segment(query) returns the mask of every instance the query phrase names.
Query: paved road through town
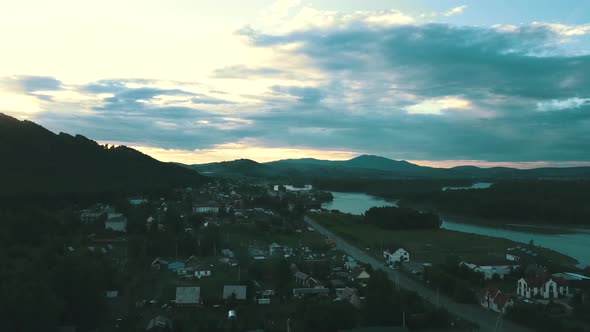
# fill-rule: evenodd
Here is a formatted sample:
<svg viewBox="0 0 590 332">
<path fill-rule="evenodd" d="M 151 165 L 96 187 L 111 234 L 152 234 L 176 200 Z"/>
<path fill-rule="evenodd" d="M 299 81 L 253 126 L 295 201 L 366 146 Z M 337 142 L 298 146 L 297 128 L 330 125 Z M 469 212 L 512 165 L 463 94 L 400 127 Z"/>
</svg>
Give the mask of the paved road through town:
<svg viewBox="0 0 590 332">
<path fill-rule="evenodd" d="M 358 261 L 370 264 L 375 269 L 382 269 L 388 274 L 391 280 L 398 283 L 400 287 L 417 292 L 420 296 L 432 303 L 440 305 L 459 318 L 473 322 L 479 325 L 480 331 L 529 332 L 533 331 L 523 327 L 507 320 L 503 319 L 501 328 L 497 326 L 498 314 L 484 309 L 476 305 L 462 304 L 457 303 L 450 298 L 440 293 L 437 296 L 436 292 L 417 281 L 403 274 L 387 268 L 383 262 L 371 256 L 366 252 L 347 242 L 310 218 L 306 216 L 305 221 L 318 232 L 334 241 L 337 248 L 343 251 Z"/>
</svg>

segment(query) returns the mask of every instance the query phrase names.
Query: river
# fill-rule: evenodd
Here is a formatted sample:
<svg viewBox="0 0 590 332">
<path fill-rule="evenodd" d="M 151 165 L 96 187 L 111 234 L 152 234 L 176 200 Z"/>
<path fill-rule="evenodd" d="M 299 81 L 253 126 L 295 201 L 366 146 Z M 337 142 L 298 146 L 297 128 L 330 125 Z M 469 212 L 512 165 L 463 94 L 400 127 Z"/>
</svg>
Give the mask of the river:
<svg viewBox="0 0 590 332">
<path fill-rule="evenodd" d="M 527 243 L 532 239 L 536 245 L 551 249 L 564 254 L 578 260 L 581 267 L 590 265 L 590 230 L 578 229 L 562 229 L 563 233 L 556 232 L 551 234 L 535 232 L 531 228 L 531 232 L 517 231 L 502 228 L 488 227 L 475 224 L 468 224 L 455 221 L 450 217 L 444 217 L 442 226 L 444 229 L 489 236 L 508 239 L 516 242 Z M 395 202 L 389 201 L 362 193 L 353 193 L 331 192 L 334 198 L 332 202 L 322 204 L 322 208 L 331 210 L 335 209 L 345 213 L 360 215 L 372 207 L 395 206 Z"/>
</svg>

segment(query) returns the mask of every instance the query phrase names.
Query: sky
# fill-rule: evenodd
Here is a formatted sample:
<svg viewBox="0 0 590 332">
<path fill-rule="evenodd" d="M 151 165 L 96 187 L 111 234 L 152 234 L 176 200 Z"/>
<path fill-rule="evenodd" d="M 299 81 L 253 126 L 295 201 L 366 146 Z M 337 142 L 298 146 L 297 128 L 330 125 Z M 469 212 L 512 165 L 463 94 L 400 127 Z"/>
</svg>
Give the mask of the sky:
<svg viewBox="0 0 590 332">
<path fill-rule="evenodd" d="M 55 132 L 78 133 L 101 143 L 129 145 L 162 161 L 175 161 L 189 164 L 246 158 L 261 162 L 289 158 L 349 159 L 362 154 L 372 154 L 445 168 L 460 165 L 532 167 L 590 165 L 590 2 L 585 0 L 313 0 L 215 0 L 101 0 L 0 0 L 0 112 L 22 119 L 32 120 Z"/>
</svg>

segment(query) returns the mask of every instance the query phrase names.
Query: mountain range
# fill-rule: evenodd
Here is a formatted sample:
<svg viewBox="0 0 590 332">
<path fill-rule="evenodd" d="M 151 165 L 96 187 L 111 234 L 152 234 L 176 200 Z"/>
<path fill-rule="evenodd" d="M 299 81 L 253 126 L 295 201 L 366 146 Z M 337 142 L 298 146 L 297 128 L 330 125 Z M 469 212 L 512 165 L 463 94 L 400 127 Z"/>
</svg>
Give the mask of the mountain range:
<svg viewBox="0 0 590 332">
<path fill-rule="evenodd" d="M 559 168 L 553 167 L 530 169 L 522 169 L 503 167 L 482 168 L 474 166 L 461 166 L 450 168 L 436 168 L 417 165 L 403 160 L 394 160 L 379 156 L 371 155 L 362 155 L 349 160 L 335 161 L 309 158 L 295 159 L 288 159 L 264 163 L 260 163 L 245 159 L 224 162 L 192 165 L 185 166 L 207 174 L 223 176 L 243 176 L 263 178 L 287 178 L 340 177 L 383 178 L 391 179 L 408 178 L 434 178 L 443 179 L 447 178 L 462 179 L 492 179 L 505 178 L 510 179 L 527 178 L 590 178 L 590 167 L 579 167 Z"/>
<path fill-rule="evenodd" d="M 72 136 L 65 133 L 56 134 L 30 121 L 21 121 L 0 113 L 0 154 L 2 158 L 0 165 L 0 194 L 39 193 L 72 193 L 121 192 L 133 192 L 149 189 L 196 185 L 203 183 L 206 178 L 196 172 L 171 163 L 163 163 L 126 146 L 110 147 L 104 146 L 81 135 Z"/>
</svg>

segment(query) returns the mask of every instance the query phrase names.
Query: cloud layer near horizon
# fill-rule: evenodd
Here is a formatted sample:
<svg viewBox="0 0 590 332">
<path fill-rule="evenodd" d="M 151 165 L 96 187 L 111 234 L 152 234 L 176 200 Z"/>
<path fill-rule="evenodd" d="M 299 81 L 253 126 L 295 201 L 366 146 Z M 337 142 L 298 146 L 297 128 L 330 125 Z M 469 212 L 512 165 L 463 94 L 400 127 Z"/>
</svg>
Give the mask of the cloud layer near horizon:
<svg viewBox="0 0 590 332">
<path fill-rule="evenodd" d="M 245 153 L 278 154 L 288 148 L 340 157 L 363 153 L 377 154 L 399 159 L 420 160 L 547 161 L 545 162 L 590 161 L 590 50 L 580 46 L 578 38 L 585 38 L 590 30 L 583 26 L 537 23 L 518 26 L 498 25 L 487 27 L 456 26 L 448 23 L 429 23 L 396 11 L 344 13 L 320 12 L 304 8 L 287 20 L 278 15 L 276 35 L 248 26 L 234 33 L 252 48 L 273 54 L 262 63 L 236 63 L 212 70 L 209 78 L 195 82 L 182 82 L 153 79 L 110 79 L 78 84 L 60 81 L 59 77 L 14 76 L 0 79 L 0 94 L 11 95 L 12 104 L 0 104 L 0 111 L 37 121 L 53 130 L 79 133 L 100 141 L 114 141 L 154 149 L 194 152 L 198 162 L 198 151 L 211 151 L 232 145 L 263 150 L 236 149 Z M 443 17 L 461 14 L 465 8 L 459 7 L 437 15 Z"/>
</svg>

